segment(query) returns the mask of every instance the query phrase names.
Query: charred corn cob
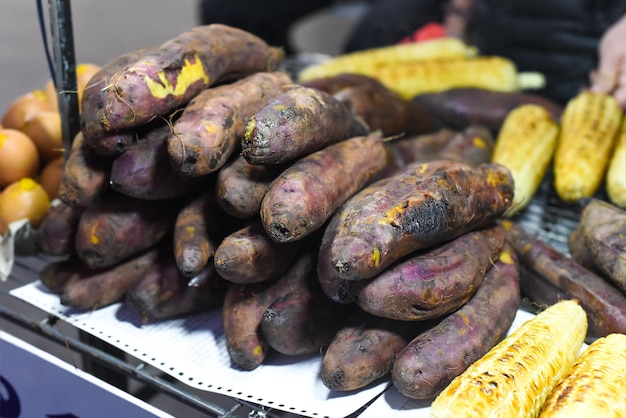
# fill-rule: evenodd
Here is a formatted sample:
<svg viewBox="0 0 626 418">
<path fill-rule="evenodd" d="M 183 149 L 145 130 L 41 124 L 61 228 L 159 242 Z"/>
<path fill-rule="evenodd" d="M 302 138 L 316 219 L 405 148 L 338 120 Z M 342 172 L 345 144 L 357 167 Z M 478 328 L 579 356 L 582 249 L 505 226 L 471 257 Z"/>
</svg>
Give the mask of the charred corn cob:
<svg viewBox="0 0 626 418">
<path fill-rule="evenodd" d="M 332 58 L 322 63 L 310 66 L 301 71 L 299 75 L 299 81 L 306 81 L 317 78 L 332 76 L 342 73 L 370 74 L 378 67 L 385 65 L 393 65 L 404 62 L 447 59 L 460 59 L 476 56 L 478 52 L 476 48 L 456 38 L 440 38 L 422 42 L 393 45 L 349 53 Z"/>
<path fill-rule="evenodd" d="M 437 397 L 431 405 L 431 417 L 492 417 L 530 417 L 537 416 L 542 405 L 558 381 L 574 362 L 584 341 L 587 329 L 587 319 L 585 311 L 575 300 L 564 300 L 550 306 L 533 318 L 527 321 L 478 360 L 468 367 L 466 371 L 453 380 Z"/>
<path fill-rule="evenodd" d="M 540 418 L 575 417 L 626 417 L 626 399 L 623 392 L 626 387 L 626 335 L 614 333 L 595 341 L 583 351 L 575 363 L 557 385 L 543 407 Z"/>
<path fill-rule="evenodd" d="M 626 118 L 622 123 L 621 131 L 617 139 L 609 164 L 606 175 L 605 184 L 608 196 L 611 202 L 617 206 L 626 209 Z"/>
<path fill-rule="evenodd" d="M 515 185 L 515 192 L 512 206 L 504 216 L 510 216 L 518 212 L 527 205 L 532 198 L 547 172 L 555 150 L 558 137 L 559 127 L 547 110 L 537 104 L 526 104 L 518 107 L 508 114 L 499 132 L 492 156 L 492 161 L 503 165 L 511 171 Z"/>
<path fill-rule="evenodd" d="M 479 56 L 471 59 L 451 59 L 447 60 L 414 62 L 397 65 L 381 67 L 369 75 L 379 80 L 388 88 L 396 92 L 405 99 L 410 99 L 421 93 L 437 92 L 459 87 L 474 87 L 497 91 L 510 92 L 533 88 L 539 88 L 543 86 L 545 81 L 542 74 L 536 73 L 519 73 L 515 64 L 507 58 L 496 56 Z"/>
<path fill-rule="evenodd" d="M 582 92 L 568 102 L 562 115 L 560 133 L 554 157 L 554 187 L 560 199 L 567 203 L 574 203 L 580 199 L 593 196 L 602 183 L 614 144 L 623 119 L 623 112 L 616 100 L 608 94 L 589 92 Z"/>
</svg>

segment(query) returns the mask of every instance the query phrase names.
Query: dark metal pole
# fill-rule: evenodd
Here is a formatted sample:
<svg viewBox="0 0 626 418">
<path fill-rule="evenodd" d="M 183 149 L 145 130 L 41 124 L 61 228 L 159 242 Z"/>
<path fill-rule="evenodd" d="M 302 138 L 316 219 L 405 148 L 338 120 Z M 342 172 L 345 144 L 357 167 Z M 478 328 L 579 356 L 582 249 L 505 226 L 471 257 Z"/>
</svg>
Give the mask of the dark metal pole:
<svg viewBox="0 0 626 418">
<path fill-rule="evenodd" d="M 63 142 L 66 159 L 69 153 L 73 139 L 80 130 L 76 73 L 76 64 L 72 21 L 70 0 L 49 0 L 51 29 L 55 75 L 55 83 L 58 95 L 58 104 L 62 122 Z"/>
</svg>

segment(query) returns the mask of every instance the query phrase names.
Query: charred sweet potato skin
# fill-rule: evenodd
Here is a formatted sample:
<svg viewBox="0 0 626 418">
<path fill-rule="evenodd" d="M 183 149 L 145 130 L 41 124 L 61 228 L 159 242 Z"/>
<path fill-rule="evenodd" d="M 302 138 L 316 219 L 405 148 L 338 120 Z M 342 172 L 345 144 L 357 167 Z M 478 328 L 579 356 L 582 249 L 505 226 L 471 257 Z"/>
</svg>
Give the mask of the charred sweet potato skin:
<svg viewBox="0 0 626 418">
<path fill-rule="evenodd" d="M 505 233 L 501 226 L 496 225 L 485 229 L 469 232 L 443 244 L 404 259 L 372 279 L 359 281 L 355 284 L 357 303 L 362 309 L 375 315 L 398 320 L 422 320 L 440 317 L 461 307 L 470 299 L 482 282 L 486 274 L 493 264 L 505 243 Z"/>
<path fill-rule="evenodd" d="M 88 206 L 109 189 L 109 179 L 112 162 L 112 158 L 99 155 L 85 143 L 85 138 L 80 131 L 74 139 L 65 166 L 58 193 L 58 198 L 67 205 L 75 207 L 84 207 Z"/>
<path fill-rule="evenodd" d="M 108 196 L 91 205 L 84 210 L 80 219 L 75 240 L 75 247 L 76 253 L 89 268 L 103 268 L 111 266 L 130 258 L 155 245 L 171 232 L 173 225 L 173 216 L 178 210 L 177 202 L 165 202 L 159 206 L 154 203 L 117 194 Z"/>
<path fill-rule="evenodd" d="M 561 299 L 563 295 L 580 301 L 588 316 L 588 330 L 587 337 L 588 341 L 604 336 L 612 332 L 626 332 L 626 297 L 620 292 L 618 288 L 602 277 L 586 268 L 525 229 L 522 225 L 511 222 L 503 222 L 507 235 L 507 240 L 517 253 L 522 267 L 529 278 L 522 281 L 537 280 L 546 282 L 551 286 L 544 286 L 545 292 L 540 295 L 542 299 L 539 303 L 553 303 Z M 549 293 L 550 288 L 555 291 Z"/>
<path fill-rule="evenodd" d="M 447 316 L 434 326 L 415 337 L 398 355 L 393 365 L 392 380 L 395 387 L 407 397 L 417 399 L 432 399 L 458 375 L 500 341 L 506 334 L 514 319 L 520 303 L 519 278 L 519 263 L 513 250 L 506 245 L 494 267 L 488 271 L 484 280 L 470 300 L 456 311 Z"/>
<path fill-rule="evenodd" d="M 150 121 L 156 116 L 167 116 L 173 111 L 184 105 L 201 91 L 221 80 L 241 77 L 255 72 L 274 70 L 284 56 L 284 52 L 279 48 L 267 45 L 263 40 L 244 30 L 220 24 L 213 24 L 194 27 L 148 52 L 112 75 L 110 83 L 104 89 L 103 102 L 104 118 L 98 120 L 103 131 L 126 129 L 142 125 Z"/>
<path fill-rule="evenodd" d="M 484 164 L 479 167 L 449 160 L 439 160 L 423 164 L 412 164 L 396 175 L 381 180 L 363 189 L 347 201 L 333 216 L 341 217 L 342 221 L 325 230 L 320 249 L 319 263 L 327 265 L 321 268 L 325 274 L 319 279 L 326 280 L 328 273 L 349 280 L 359 280 L 374 277 L 394 262 L 414 251 L 451 239 L 469 231 L 487 226 L 500 217 L 512 203 L 514 185 L 510 172 L 504 167 L 497 164 Z"/>
<path fill-rule="evenodd" d="M 464 129 L 471 124 L 479 124 L 487 127 L 494 135 L 498 132 L 505 118 L 509 112 L 520 105 L 533 103 L 543 106 L 558 122 L 563 109 L 561 105 L 545 97 L 529 92 L 500 92 L 477 88 L 454 88 L 442 92 L 421 94 L 414 97 L 411 102 L 419 104 L 428 109 L 440 120 L 443 125 L 455 129 Z"/>
<path fill-rule="evenodd" d="M 217 272 L 228 281 L 235 283 L 255 283 L 270 280 L 285 272 L 296 258 L 304 245 L 304 241 L 284 244 L 278 243 L 269 237 L 258 219 L 254 218 L 241 228 L 224 237 L 215 250 L 213 261 Z"/>
<path fill-rule="evenodd" d="M 228 354 L 233 364 L 245 370 L 254 370 L 262 363 L 272 350 L 263 336 L 261 329 L 261 323 L 265 312 L 276 299 L 293 291 L 300 286 L 304 286 L 310 277 L 314 267 L 314 252 L 304 252 L 294 263 L 287 272 L 273 280 L 250 284 L 231 283 L 226 293 L 223 305 L 223 324 Z"/>
<path fill-rule="evenodd" d="M 258 72 L 231 83 L 206 89 L 194 97 L 184 108 L 181 115 L 174 124 L 172 134 L 167 141 L 167 149 L 171 162 L 182 177 L 192 178 L 207 175 L 220 169 L 239 148 L 241 143 L 240 139 L 244 134 L 247 119 L 279 92 L 280 87 L 292 83 L 291 79 L 285 72 Z"/>
<path fill-rule="evenodd" d="M 312 276 L 308 281 L 306 286 L 302 286 L 295 290 L 276 299 L 264 313 L 261 328 L 263 335 L 269 346 L 278 352 L 288 355 L 301 355 L 318 353 L 328 345 L 342 324 L 342 320 L 350 310 L 350 306 L 336 303 L 326 297 L 319 287 L 319 282 Z"/>
<path fill-rule="evenodd" d="M 106 89 L 110 84 L 112 76 L 127 65 L 148 53 L 150 49 L 138 49 L 118 56 L 105 63 L 101 68 L 89 81 L 86 86 L 82 97 L 80 121 L 81 131 L 85 139 L 86 144 L 98 154 L 105 156 L 113 156 L 121 153 L 132 144 L 135 134 L 134 130 L 111 131 L 105 132 L 101 124 L 106 118 L 104 106 L 104 96 Z"/>
<path fill-rule="evenodd" d="M 348 391 L 360 389 L 390 374 L 396 357 L 410 341 L 427 327 L 426 322 L 406 321 L 398 321 L 374 316 L 362 311 L 355 311 L 336 333 L 327 348 L 323 353 L 320 377 L 325 386 L 334 391 Z"/>
<path fill-rule="evenodd" d="M 328 146 L 323 149 L 303 157 L 284 170 L 270 185 L 261 203 L 260 214 L 263 225 L 269 236 L 277 242 L 285 243 L 299 240 L 318 230 L 339 207 L 351 196 L 371 181 L 374 176 L 385 168 L 387 161 L 386 149 L 382 138 L 378 132 L 369 135 L 350 138 Z"/>
<path fill-rule="evenodd" d="M 329 94 L 320 90 L 295 85 L 285 87 L 284 91 L 272 99 L 252 116 L 248 122 L 242 142 L 242 155 L 250 164 L 281 164 L 303 156 L 348 138 L 366 135 L 370 129 L 342 103 Z"/>
<path fill-rule="evenodd" d="M 623 292 L 626 293 L 626 211 L 608 202 L 597 199 L 591 199 L 584 207 L 580 216 L 579 229 L 582 235 L 591 262 L 595 269 Z"/>
<path fill-rule="evenodd" d="M 271 183 L 284 169 L 284 165 L 256 165 L 248 163 L 243 156 L 238 156 L 225 164 L 218 172 L 216 180 L 216 192 L 218 204 L 228 214 L 237 218 L 248 219 L 258 216 L 262 200 Z"/>
<path fill-rule="evenodd" d="M 92 310 L 104 307 L 122 300 L 124 296 L 163 255 L 164 248 L 156 246 L 109 267 L 98 268 L 94 269 L 84 265 L 69 277 L 63 288 L 60 298 L 61 304 L 80 310 Z"/>
<path fill-rule="evenodd" d="M 80 219 L 84 208 L 80 206 L 74 207 L 60 201 L 51 206 L 47 215 L 43 220 L 36 232 L 35 238 L 37 247 L 39 252 L 45 255 L 54 256 L 63 256 L 73 254 L 75 246 L 75 236 L 77 232 Z"/>
</svg>

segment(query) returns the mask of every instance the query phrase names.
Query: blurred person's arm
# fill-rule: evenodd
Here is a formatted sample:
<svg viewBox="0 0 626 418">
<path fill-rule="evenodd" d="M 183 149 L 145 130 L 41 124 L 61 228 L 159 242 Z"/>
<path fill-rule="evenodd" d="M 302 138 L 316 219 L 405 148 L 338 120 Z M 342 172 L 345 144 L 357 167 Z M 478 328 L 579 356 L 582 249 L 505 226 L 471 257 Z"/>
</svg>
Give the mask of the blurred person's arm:
<svg viewBox="0 0 626 418">
<path fill-rule="evenodd" d="M 626 14 L 605 32 L 600 42 L 598 53 L 599 60 L 597 69 L 593 71 L 590 76 L 591 86 L 592 91 L 602 92 L 611 94 L 618 101 L 622 108 L 626 109 Z"/>
</svg>

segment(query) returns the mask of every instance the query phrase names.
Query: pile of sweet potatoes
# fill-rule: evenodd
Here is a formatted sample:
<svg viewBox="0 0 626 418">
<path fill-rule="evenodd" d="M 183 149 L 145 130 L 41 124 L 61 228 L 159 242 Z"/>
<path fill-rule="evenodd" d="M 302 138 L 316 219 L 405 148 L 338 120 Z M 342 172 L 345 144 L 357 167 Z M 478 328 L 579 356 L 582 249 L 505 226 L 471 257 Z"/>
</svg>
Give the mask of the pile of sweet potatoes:
<svg viewBox="0 0 626 418">
<path fill-rule="evenodd" d="M 234 367 L 252 371 L 274 352 L 290 355 L 322 355 L 321 379 L 329 389 L 343 391 L 361 388 L 389 376 L 406 396 L 429 399 L 506 334 L 520 303 L 520 257 L 507 241 L 509 230 L 499 222 L 513 201 L 514 185 L 509 169 L 489 162 L 494 144 L 492 128 L 472 123 L 460 128 L 445 127 L 419 104 L 403 100 L 369 78 L 342 76 L 299 85 L 279 67 L 283 52 L 244 31 L 222 25 L 200 26 L 156 48 L 131 52 L 104 65 L 83 96 L 81 131 L 72 144 L 57 202 L 37 233 L 40 252 L 66 258 L 43 269 L 40 281 L 67 306 L 88 311 L 119 302 L 137 310 L 145 321 L 156 321 L 213 309 L 222 309 L 228 352 Z"/>
</svg>

